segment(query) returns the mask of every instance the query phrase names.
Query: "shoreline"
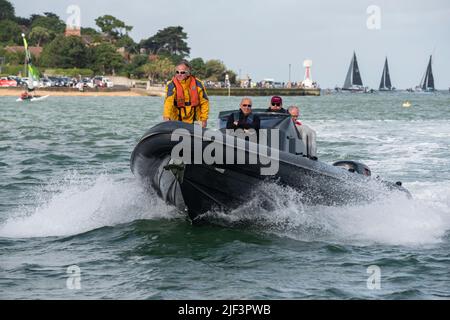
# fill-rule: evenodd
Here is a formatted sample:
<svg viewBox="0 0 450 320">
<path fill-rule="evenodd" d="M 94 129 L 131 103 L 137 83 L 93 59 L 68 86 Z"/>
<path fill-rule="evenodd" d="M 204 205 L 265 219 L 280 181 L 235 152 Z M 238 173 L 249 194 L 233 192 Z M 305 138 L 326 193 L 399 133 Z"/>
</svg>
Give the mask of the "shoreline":
<svg viewBox="0 0 450 320">
<path fill-rule="evenodd" d="M 233 87 L 229 89 L 225 88 L 207 88 L 208 95 L 213 96 L 272 96 L 276 95 L 281 96 L 321 96 L 321 89 L 317 88 L 267 88 L 239 88 Z"/>
<path fill-rule="evenodd" d="M 88 90 L 81 92 L 78 90 L 72 90 L 68 89 L 60 90 L 50 90 L 43 88 L 45 89 L 38 89 L 35 91 L 36 95 L 44 96 L 47 95 L 59 97 L 101 97 L 134 97 L 151 96 L 155 96 L 159 97 L 164 96 L 164 92 L 152 91 L 153 90 L 148 91 L 144 89 L 118 90 Z M 0 97 L 19 97 L 24 90 L 21 88 L 0 88 Z"/>
</svg>

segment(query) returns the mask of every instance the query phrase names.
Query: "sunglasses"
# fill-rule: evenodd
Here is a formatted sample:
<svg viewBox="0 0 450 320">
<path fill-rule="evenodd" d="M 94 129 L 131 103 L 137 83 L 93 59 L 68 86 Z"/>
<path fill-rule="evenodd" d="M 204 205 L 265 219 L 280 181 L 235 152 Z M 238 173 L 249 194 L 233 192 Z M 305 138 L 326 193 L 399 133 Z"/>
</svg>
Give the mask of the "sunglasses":
<svg viewBox="0 0 450 320">
<path fill-rule="evenodd" d="M 272 103 L 272 106 L 275 106 L 280 107 L 281 105 L 281 103 Z"/>
<path fill-rule="evenodd" d="M 187 71 L 176 71 L 176 74 L 180 74 L 184 75 L 188 73 Z"/>
<path fill-rule="evenodd" d="M 252 105 L 250 104 L 243 104 L 242 107 L 245 107 L 252 108 Z"/>
</svg>

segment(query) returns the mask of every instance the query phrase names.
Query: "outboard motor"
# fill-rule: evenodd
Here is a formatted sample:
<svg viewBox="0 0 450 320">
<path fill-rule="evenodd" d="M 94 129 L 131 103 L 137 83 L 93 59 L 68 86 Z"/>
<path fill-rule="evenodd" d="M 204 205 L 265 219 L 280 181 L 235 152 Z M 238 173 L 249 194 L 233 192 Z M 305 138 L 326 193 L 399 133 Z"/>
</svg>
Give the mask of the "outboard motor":
<svg viewBox="0 0 450 320">
<path fill-rule="evenodd" d="M 339 161 L 335 163 L 334 162 L 333 166 L 342 168 L 349 171 L 350 172 L 357 173 L 366 176 L 371 176 L 371 171 L 368 166 L 362 163 L 357 162 L 353 161 Z"/>
</svg>

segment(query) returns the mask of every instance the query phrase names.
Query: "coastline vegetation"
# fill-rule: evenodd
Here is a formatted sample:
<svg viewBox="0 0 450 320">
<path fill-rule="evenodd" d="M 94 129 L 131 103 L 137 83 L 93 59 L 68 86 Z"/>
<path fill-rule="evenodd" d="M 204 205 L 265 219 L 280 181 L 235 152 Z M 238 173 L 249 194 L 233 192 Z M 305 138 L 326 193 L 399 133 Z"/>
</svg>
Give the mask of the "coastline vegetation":
<svg viewBox="0 0 450 320">
<path fill-rule="evenodd" d="M 106 15 L 99 17 L 95 20 L 97 28 L 81 28 L 79 34 L 75 35 L 66 34 L 66 23 L 57 15 L 51 12 L 45 12 L 41 14 L 32 14 L 29 18 L 25 18 L 16 16 L 13 4 L 7 0 L 0 0 L 0 62 L 2 75 L 16 75 L 24 71 L 25 53 L 20 49 L 23 45 L 21 34 L 25 34 L 31 46 L 36 48 L 32 51 L 33 63 L 44 73 L 71 76 L 113 75 L 124 76 L 134 79 L 147 79 L 154 83 L 161 83 L 170 79 L 176 63 L 182 59 L 189 60 L 190 48 L 187 42 L 188 36 L 181 26 L 170 26 L 160 30 L 155 34 L 138 42 L 134 41 L 129 34 L 133 27 L 110 15 Z M 236 83 L 237 73 L 228 69 L 222 61 L 214 59 L 206 61 L 199 57 L 190 60 L 193 66 L 194 74 L 205 81 L 223 82 L 227 73 L 232 84 Z"/>
</svg>

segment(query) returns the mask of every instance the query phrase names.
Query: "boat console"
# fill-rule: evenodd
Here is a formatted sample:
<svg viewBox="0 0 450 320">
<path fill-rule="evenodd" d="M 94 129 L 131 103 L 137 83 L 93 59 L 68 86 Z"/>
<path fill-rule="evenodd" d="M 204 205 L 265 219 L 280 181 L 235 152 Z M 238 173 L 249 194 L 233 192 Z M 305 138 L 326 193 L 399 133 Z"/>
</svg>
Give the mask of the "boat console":
<svg viewBox="0 0 450 320">
<path fill-rule="evenodd" d="M 270 136 L 271 134 L 270 129 L 275 129 L 279 130 L 279 138 L 278 149 L 291 154 L 304 156 L 317 161 L 316 137 L 316 133 L 306 125 L 298 126 L 293 122 L 289 114 L 270 112 L 264 109 L 256 109 L 252 112 L 259 117 L 261 122 L 261 129 L 267 130 L 268 142 L 270 144 Z M 224 111 L 219 114 L 219 127 L 222 132 L 225 132 L 229 115 L 239 112 L 234 110 L 232 111 Z"/>
</svg>

